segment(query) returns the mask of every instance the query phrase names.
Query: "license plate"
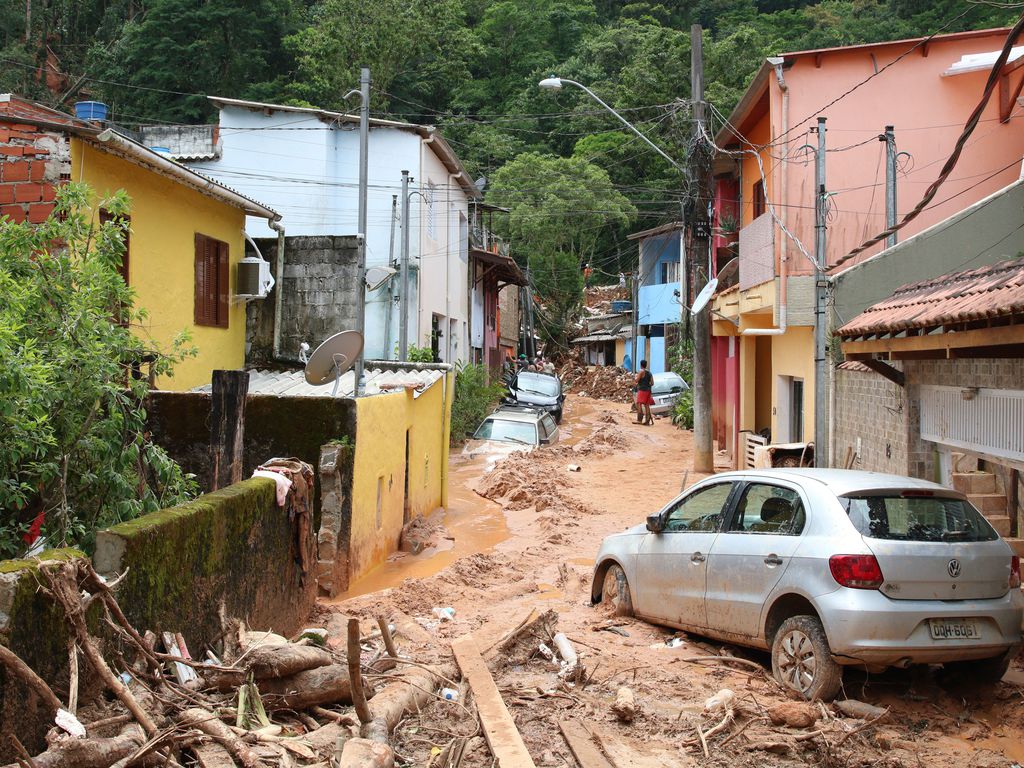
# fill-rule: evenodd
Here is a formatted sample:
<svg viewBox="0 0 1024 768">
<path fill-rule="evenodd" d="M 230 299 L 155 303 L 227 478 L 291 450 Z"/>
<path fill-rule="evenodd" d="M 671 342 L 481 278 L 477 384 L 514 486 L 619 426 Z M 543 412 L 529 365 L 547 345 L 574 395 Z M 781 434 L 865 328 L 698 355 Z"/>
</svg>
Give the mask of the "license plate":
<svg viewBox="0 0 1024 768">
<path fill-rule="evenodd" d="M 976 622 L 970 620 L 954 619 L 929 619 L 931 638 L 941 640 L 958 640 L 981 639 L 980 630 Z"/>
</svg>

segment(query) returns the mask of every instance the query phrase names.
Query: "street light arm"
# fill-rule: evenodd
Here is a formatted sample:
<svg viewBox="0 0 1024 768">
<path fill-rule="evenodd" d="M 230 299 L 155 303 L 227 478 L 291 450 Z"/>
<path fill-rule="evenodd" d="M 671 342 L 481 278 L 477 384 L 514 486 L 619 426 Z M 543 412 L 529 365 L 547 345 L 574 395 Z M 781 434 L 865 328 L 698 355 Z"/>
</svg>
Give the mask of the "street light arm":
<svg viewBox="0 0 1024 768">
<path fill-rule="evenodd" d="M 579 82 L 563 78 L 558 78 L 563 83 L 567 83 L 575 86 L 584 91 L 619 120 L 625 126 L 652 148 L 675 168 L 680 171 L 685 171 L 681 165 L 668 155 L 614 109 L 605 102 L 590 89 Z"/>
</svg>

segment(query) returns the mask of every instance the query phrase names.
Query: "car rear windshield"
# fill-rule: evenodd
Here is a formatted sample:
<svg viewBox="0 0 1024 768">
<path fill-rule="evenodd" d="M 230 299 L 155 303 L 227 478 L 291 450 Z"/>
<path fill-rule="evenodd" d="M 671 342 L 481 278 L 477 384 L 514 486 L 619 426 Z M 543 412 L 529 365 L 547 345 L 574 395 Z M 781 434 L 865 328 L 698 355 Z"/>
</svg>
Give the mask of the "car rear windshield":
<svg viewBox="0 0 1024 768">
<path fill-rule="evenodd" d="M 997 534 L 981 514 L 968 502 L 960 498 L 910 492 L 890 492 L 848 496 L 841 499 L 853 525 L 863 536 L 879 539 L 938 542 L 971 542 L 996 540 Z"/>
<path fill-rule="evenodd" d="M 482 423 L 474 435 L 475 439 L 486 439 L 504 441 L 533 445 L 537 445 L 537 429 L 535 424 L 529 422 L 505 420 L 489 418 Z"/>
<path fill-rule="evenodd" d="M 685 385 L 684 381 L 680 378 L 672 377 L 662 378 L 656 377 L 652 386 L 652 394 L 665 394 L 682 392 Z"/>
</svg>

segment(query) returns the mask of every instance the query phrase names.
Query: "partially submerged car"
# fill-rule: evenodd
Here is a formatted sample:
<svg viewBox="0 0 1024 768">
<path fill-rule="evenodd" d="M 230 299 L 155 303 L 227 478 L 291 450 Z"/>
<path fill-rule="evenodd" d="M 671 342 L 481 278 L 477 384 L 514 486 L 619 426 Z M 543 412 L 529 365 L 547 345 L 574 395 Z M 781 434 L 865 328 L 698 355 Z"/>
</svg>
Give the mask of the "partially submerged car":
<svg viewBox="0 0 1024 768">
<path fill-rule="evenodd" d="M 485 455 L 495 460 L 516 451 L 533 450 L 539 446 L 558 442 L 559 429 L 552 415 L 544 410 L 532 407 L 503 405 L 487 416 L 467 442 L 463 450 L 464 455 Z"/>
<path fill-rule="evenodd" d="M 782 685 L 808 699 L 829 699 L 839 691 L 844 665 L 858 665 L 872 670 L 939 662 L 978 681 L 998 681 L 1021 646 L 1022 599 L 1019 557 L 962 494 L 923 480 L 860 471 L 803 468 L 754 470 L 718 474 L 698 483 L 641 524 L 605 539 L 596 558 L 591 601 L 608 603 L 619 613 L 752 647 L 770 650 L 773 674 Z"/>
<path fill-rule="evenodd" d="M 561 422 L 565 397 L 560 379 L 555 375 L 529 371 L 520 371 L 509 383 L 509 391 L 512 399 L 516 404 L 533 406 L 551 413 L 557 423 Z"/>
<path fill-rule="evenodd" d="M 689 386 L 683 378 L 674 372 L 653 373 L 653 381 L 651 391 L 654 401 L 651 410 L 652 414 L 659 414 L 671 412 L 682 393 L 689 390 Z"/>
</svg>

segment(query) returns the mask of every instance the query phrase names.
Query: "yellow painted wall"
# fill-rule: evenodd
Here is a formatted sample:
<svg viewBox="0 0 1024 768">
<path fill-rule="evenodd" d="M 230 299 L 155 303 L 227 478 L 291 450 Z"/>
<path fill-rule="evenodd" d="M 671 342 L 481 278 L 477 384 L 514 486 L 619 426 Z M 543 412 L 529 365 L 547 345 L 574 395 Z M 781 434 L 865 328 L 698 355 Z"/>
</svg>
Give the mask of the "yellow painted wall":
<svg viewBox="0 0 1024 768">
<path fill-rule="evenodd" d="M 355 580 L 384 561 L 398 546 L 405 519 L 406 433 L 409 437 L 409 519 L 430 513 L 447 504 L 447 473 L 452 387 L 452 374 L 448 375 L 414 398 L 411 390 L 365 397 L 357 400 L 356 421 L 356 442 L 353 471 L 351 538 L 349 548 L 349 579 Z"/>
<path fill-rule="evenodd" d="M 230 288 L 233 296 L 235 289 L 236 265 L 244 255 L 244 212 L 240 209 L 213 199 L 159 174 L 96 148 L 78 139 L 72 139 L 72 180 L 89 184 L 99 200 L 123 189 L 131 199 L 131 226 L 129 264 L 129 285 L 136 293 L 136 307 L 147 309 L 149 316 L 137 331 L 143 338 L 152 340 L 159 349 L 169 349 L 173 338 L 187 328 L 198 351 L 197 356 L 185 360 L 176 367 L 173 377 L 163 377 L 157 381 L 157 387 L 179 391 L 210 383 L 213 369 L 236 369 L 244 367 L 245 307 L 241 301 L 231 302 L 228 328 L 193 326 L 195 273 L 194 256 L 194 237 L 197 232 L 228 243 L 230 256 Z"/>
<path fill-rule="evenodd" d="M 803 379 L 803 397 L 804 441 L 813 440 L 814 430 L 814 349 L 812 327 L 799 326 L 788 328 L 786 334 L 773 338 L 771 361 L 771 395 L 773 404 L 777 404 L 782 394 L 779 390 L 778 376 L 787 376 Z M 773 411 L 772 424 L 773 435 L 782 435 L 779 430 L 775 411 Z"/>
<path fill-rule="evenodd" d="M 774 435 L 773 395 L 772 384 L 772 371 L 773 351 L 777 337 L 765 336 L 756 336 L 755 381 L 754 387 L 755 401 L 754 409 L 755 417 L 755 432 L 772 425 Z"/>
</svg>

